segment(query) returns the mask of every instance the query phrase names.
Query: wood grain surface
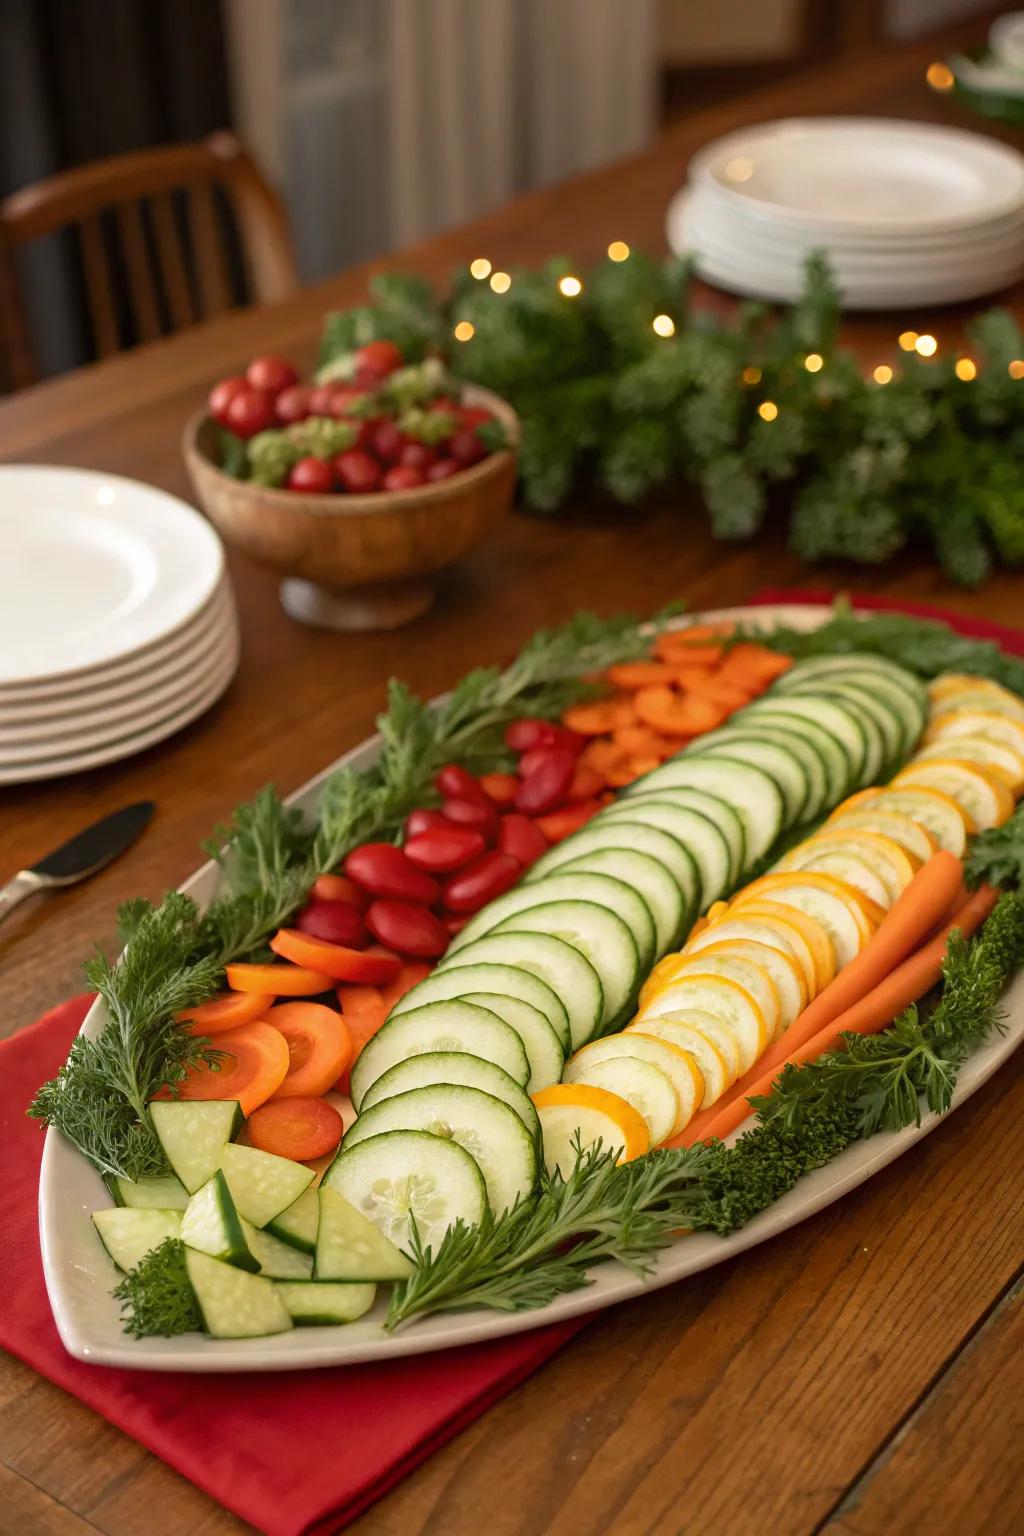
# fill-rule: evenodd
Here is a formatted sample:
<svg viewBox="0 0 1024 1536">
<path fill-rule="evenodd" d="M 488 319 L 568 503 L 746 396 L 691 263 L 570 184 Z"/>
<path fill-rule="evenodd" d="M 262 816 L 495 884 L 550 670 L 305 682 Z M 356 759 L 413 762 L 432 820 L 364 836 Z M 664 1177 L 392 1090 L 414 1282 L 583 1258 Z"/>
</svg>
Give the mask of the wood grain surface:
<svg viewBox="0 0 1024 1536">
<path fill-rule="evenodd" d="M 1019 1129 L 1024 1063 L 1012 1062 L 942 1128 L 864 1187 L 787 1235 L 711 1272 L 597 1318 L 542 1370 L 453 1441 L 350 1528 L 361 1536 L 469 1536 L 485 1525 L 496 1536 L 764 1536 L 877 1536 L 924 1530 L 995 1536 L 1024 1528 L 1022 1443 L 1024 1218 Z M 269 779 L 288 792 L 371 729 L 387 677 L 396 672 L 427 695 L 445 688 L 472 662 L 500 661 L 538 625 L 558 622 L 579 606 L 646 609 L 678 596 L 696 608 L 741 602 L 763 584 L 852 586 L 1024 624 L 1020 577 L 1002 573 L 976 595 L 952 588 L 929 562 L 911 553 L 881 571 L 838 566 L 809 570 L 788 554 L 778 525 L 751 546 L 713 545 L 699 504 L 680 494 L 638 516 L 588 504 L 555 521 L 514 516 L 482 547 L 441 578 L 437 607 L 406 631 L 352 637 L 300 629 L 280 611 L 274 577 L 232 557 L 243 635 L 243 666 L 222 702 L 180 736 L 130 761 L 65 781 L 0 792 L 0 869 L 12 871 L 104 811 L 145 795 L 159 803 L 153 827 L 121 861 L 78 890 L 20 909 L 0 930 L 5 1034 L 79 988 L 81 964 L 94 942 L 112 943 L 116 904 L 128 894 L 156 896 L 192 871 L 198 842 L 227 811 Z M 399 257 L 345 274 L 272 308 L 232 316 L 15 397 L 0 406 L 0 450 L 7 459 L 71 464 L 128 474 L 187 496 L 180 431 L 217 375 L 237 371 L 255 351 L 282 350 L 311 363 L 323 309 L 361 300 L 372 271 L 398 265 L 437 279 L 479 254 L 510 268 L 564 250 L 590 261 L 613 239 L 659 249 L 664 209 L 696 147 L 729 127 L 786 113 L 855 112 L 956 121 L 954 109 L 925 90 L 923 67 L 950 42 L 983 35 L 978 25 L 924 45 L 863 57 L 700 114 L 632 161 L 533 195 Z M 12 1360 L 0 1360 L 0 1535 L 235 1536 L 246 1528 L 129 1439 Z M 905 325 L 955 343 L 969 309 L 852 320 L 846 335 L 868 365 L 890 356 Z M 704 289 L 705 302 L 727 311 L 732 301 Z"/>
</svg>

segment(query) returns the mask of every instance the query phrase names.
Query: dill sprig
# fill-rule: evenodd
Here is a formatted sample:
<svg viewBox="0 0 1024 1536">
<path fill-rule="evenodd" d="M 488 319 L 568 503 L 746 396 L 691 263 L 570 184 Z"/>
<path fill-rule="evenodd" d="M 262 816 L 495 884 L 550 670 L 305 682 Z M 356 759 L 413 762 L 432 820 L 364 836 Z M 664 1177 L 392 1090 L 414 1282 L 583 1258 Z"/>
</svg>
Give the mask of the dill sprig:
<svg viewBox="0 0 1024 1536">
<path fill-rule="evenodd" d="M 203 1325 L 202 1315 L 187 1273 L 184 1244 L 177 1238 L 166 1238 L 160 1245 L 145 1255 L 138 1265 L 119 1282 L 111 1294 L 121 1303 L 123 1332 L 138 1338 L 153 1336 L 172 1336 L 201 1329 Z"/>
</svg>

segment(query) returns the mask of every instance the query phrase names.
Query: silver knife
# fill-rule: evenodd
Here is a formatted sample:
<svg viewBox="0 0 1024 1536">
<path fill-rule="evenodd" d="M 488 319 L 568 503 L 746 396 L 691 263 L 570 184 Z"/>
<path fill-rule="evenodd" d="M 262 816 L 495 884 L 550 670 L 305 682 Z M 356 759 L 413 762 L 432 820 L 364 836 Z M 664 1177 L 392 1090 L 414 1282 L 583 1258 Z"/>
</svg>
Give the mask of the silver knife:
<svg viewBox="0 0 1024 1536">
<path fill-rule="evenodd" d="M 155 808 L 152 801 L 143 801 L 123 808 L 107 816 L 76 835 L 42 858 L 30 868 L 20 871 L 0 889 L 0 921 L 21 902 L 33 894 L 74 884 L 96 873 L 119 856 L 135 841 L 149 823 Z"/>
</svg>

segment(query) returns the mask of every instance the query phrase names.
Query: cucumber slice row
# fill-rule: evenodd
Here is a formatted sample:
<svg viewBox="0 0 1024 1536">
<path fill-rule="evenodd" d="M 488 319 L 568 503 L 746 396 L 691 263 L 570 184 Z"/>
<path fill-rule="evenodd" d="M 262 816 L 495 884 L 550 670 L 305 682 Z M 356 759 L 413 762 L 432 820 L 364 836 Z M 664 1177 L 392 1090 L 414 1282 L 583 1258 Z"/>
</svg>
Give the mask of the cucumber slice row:
<svg viewBox="0 0 1024 1536">
<path fill-rule="evenodd" d="M 695 787 L 685 782 L 691 775 L 688 768 L 685 774 L 677 770 L 674 775 L 667 771 L 683 764 L 683 758 L 676 758 L 662 766 L 666 771 L 664 780 L 649 793 L 652 800 L 667 801 L 679 809 L 691 809 L 711 821 L 721 834 L 729 851 L 729 866 L 728 881 L 730 885 L 738 881 L 746 865 L 746 835 L 743 816 L 720 795 L 704 787 Z M 642 790 L 634 794 L 631 786 L 624 797 L 623 804 L 632 801 L 642 802 L 646 796 Z M 702 770 L 697 770 L 698 776 L 702 776 Z"/>
<path fill-rule="evenodd" d="M 639 986 L 641 974 L 637 945 L 626 922 L 612 911 L 591 901 L 562 899 L 530 907 L 505 919 L 497 925 L 490 937 L 495 938 L 507 933 L 553 936 L 563 941 L 592 966 L 600 981 L 603 1003 L 598 1025 L 582 1038 L 590 1038 L 596 1029 L 608 1029 L 629 1006 Z M 573 1046 L 583 1042 L 573 1034 Z"/>
<path fill-rule="evenodd" d="M 453 942 L 449 952 L 455 953 L 466 944 L 494 929 L 507 918 L 530 907 L 561 900 L 580 900 L 595 903 L 618 915 L 627 924 L 636 945 L 639 967 L 646 973 L 655 958 L 656 933 L 652 913 L 641 895 L 622 880 L 599 874 L 567 874 L 563 872 L 551 875 L 541 882 L 519 885 L 489 903 L 475 915 Z"/>
<path fill-rule="evenodd" d="M 688 927 L 701 902 L 700 874 L 693 855 L 677 837 L 659 827 L 645 824 L 635 811 L 622 826 L 608 825 L 612 807 L 579 831 L 554 846 L 533 865 L 526 875 L 526 883 L 533 883 L 551 871 L 594 854 L 602 855 L 607 851 L 645 854 L 656 861 L 665 871 L 678 890 L 684 911 L 682 930 Z"/>
<path fill-rule="evenodd" d="M 436 969 L 395 1004 L 389 1017 L 394 1017 L 433 1002 L 457 999 L 475 992 L 495 994 L 523 1001 L 544 1014 L 557 1038 L 567 1051 L 570 1037 L 568 1013 L 563 1002 L 555 991 L 533 972 L 505 964 L 484 963 L 461 967 L 459 976 Z"/>
<path fill-rule="evenodd" d="M 688 755 L 696 756 L 707 753 L 760 767 L 769 774 L 782 793 L 784 805 L 784 825 L 795 826 L 813 814 L 811 782 L 806 763 L 790 746 L 735 727 L 722 729 L 711 734 L 711 739 L 699 738 L 688 751 Z"/>
<path fill-rule="evenodd" d="M 749 728 L 760 731 L 762 724 L 800 736 L 809 741 L 819 755 L 828 777 L 826 807 L 837 803 L 859 783 L 849 752 L 834 731 L 818 717 L 817 698 L 804 695 L 776 695 L 769 693 L 744 709 L 744 719 Z"/>
<path fill-rule="evenodd" d="M 466 993 L 463 1000 L 492 1011 L 512 1028 L 522 1041 L 529 1065 L 529 1076 L 526 1085 L 527 1096 L 559 1079 L 565 1056 L 565 1049 L 548 1020 L 539 1010 L 521 999 L 488 992 Z"/>
<path fill-rule="evenodd" d="M 664 865 L 646 853 L 619 848 L 606 848 L 593 851 L 558 867 L 563 874 L 593 874 L 608 875 L 630 887 L 642 897 L 652 917 L 655 935 L 652 959 L 666 954 L 679 936 L 692 908 L 684 905 L 681 890 Z"/>
<path fill-rule="evenodd" d="M 632 784 L 626 792 L 626 799 L 658 789 L 674 787 L 703 790 L 716 799 L 725 801 L 735 809 L 742 821 L 745 838 L 744 868 L 748 868 L 759 860 L 775 840 L 784 824 L 784 800 L 778 784 L 763 768 L 710 754 L 699 756 L 684 753 Z"/>
<path fill-rule="evenodd" d="M 673 802 L 670 796 L 653 793 L 622 798 L 600 813 L 589 825 L 596 832 L 617 832 L 620 825 L 635 824 L 667 833 L 689 854 L 698 871 L 700 892 L 698 909 L 704 911 L 730 887 L 732 855 L 722 831 L 708 815 Z"/>
<path fill-rule="evenodd" d="M 126 1272 L 134 1269 L 151 1250 L 158 1247 L 166 1238 L 179 1236 L 183 1214 L 178 1210 L 120 1206 L 92 1213 L 92 1221 L 107 1253 L 117 1267 Z"/>
<path fill-rule="evenodd" d="M 469 1227 L 481 1224 L 487 1210 L 487 1196 L 482 1174 L 473 1157 L 456 1141 L 418 1130 L 395 1130 L 351 1144 L 347 1135 L 337 1158 L 326 1173 L 322 1187 L 334 1189 L 381 1230 L 394 1246 L 406 1252 L 412 1249 L 414 1227 L 421 1247 L 436 1252 L 449 1226 L 459 1220 Z"/>
<path fill-rule="evenodd" d="M 362 1098 L 361 1115 L 378 1103 L 414 1089 L 445 1084 L 474 1087 L 499 1099 L 517 1114 L 529 1133 L 534 1136 L 538 1135 L 539 1125 L 536 1110 L 528 1094 L 511 1076 L 493 1063 L 463 1052 L 436 1052 L 410 1057 L 390 1068 L 372 1083 Z"/>
<path fill-rule="evenodd" d="M 565 1044 L 566 1052 L 577 1043 L 592 1036 L 604 1018 L 605 1000 L 601 978 L 592 964 L 578 949 L 549 932 L 491 932 L 443 959 L 433 975 L 449 975 L 463 968 L 494 964 L 520 969 L 540 978 L 562 1000 L 567 1014 L 569 1037 Z"/>
<path fill-rule="evenodd" d="M 350 1095 L 357 1110 L 361 1110 L 363 1094 L 384 1072 L 409 1057 L 441 1051 L 464 1052 L 493 1062 L 523 1086 L 531 1074 L 528 1059 L 521 1039 L 511 1027 L 488 1009 L 456 999 L 431 1003 L 402 1014 L 393 1014 L 368 1042 L 358 1057 L 350 1076 Z M 347 1132 L 344 1145 L 348 1145 L 352 1134 Z"/>
</svg>

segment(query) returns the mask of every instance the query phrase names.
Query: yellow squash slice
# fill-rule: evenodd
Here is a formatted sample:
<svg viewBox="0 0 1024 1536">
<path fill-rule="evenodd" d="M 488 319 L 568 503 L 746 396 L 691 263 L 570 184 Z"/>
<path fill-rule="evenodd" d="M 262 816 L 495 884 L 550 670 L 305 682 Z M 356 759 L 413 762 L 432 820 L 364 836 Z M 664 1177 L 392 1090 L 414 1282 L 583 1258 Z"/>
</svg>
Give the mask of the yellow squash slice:
<svg viewBox="0 0 1024 1536">
<path fill-rule="evenodd" d="M 583 1081 L 591 1065 L 626 1056 L 650 1063 L 660 1069 L 671 1082 L 676 1100 L 676 1116 L 670 1135 L 678 1135 L 690 1121 L 700 1105 L 704 1092 L 704 1079 L 691 1052 L 660 1038 L 637 1031 L 606 1036 L 579 1049 L 565 1064 L 563 1078 L 565 1082 Z"/>
<path fill-rule="evenodd" d="M 623 1032 L 624 1039 L 636 1034 L 665 1041 L 692 1056 L 704 1084 L 697 1108 L 707 1108 L 717 1101 L 738 1076 L 739 1053 L 734 1039 L 719 1021 L 695 1009 L 675 1017 L 661 1016 L 630 1024 Z"/>
<path fill-rule="evenodd" d="M 873 810 L 869 803 L 862 808 L 858 806 L 843 813 L 841 828 L 829 822 L 824 830 L 875 832 L 902 847 L 916 866 L 927 861 L 938 848 L 938 843 L 932 833 L 920 823 L 908 816 L 889 812 Z"/>
<path fill-rule="evenodd" d="M 749 943 L 774 950 L 789 960 L 800 994 L 799 1008 L 803 1008 L 816 987 L 816 977 L 813 953 L 805 938 L 794 925 L 778 917 L 724 918 L 723 920 L 690 937 L 683 951 L 684 956 L 721 943 Z M 789 989 L 788 984 L 781 985 L 777 975 L 772 972 L 785 1009 Z"/>
<path fill-rule="evenodd" d="M 710 934 L 710 942 L 691 951 L 689 957 L 694 960 L 704 956 L 729 956 L 755 964 L 768 974 L 774 986 L 779 1003 L 779 1021 L 774 1035 L 776 1039 L 803 1010 L 808 1000 L 808 990 L 803 970 L 791 948 L 784 948 L 762 919 L 761 927 L 755 930 L 762 934 L 762 939 L 724 935 Z M 740 926 L 755 927 L 738 923 L 721 925 L 725 927 Z M 738 972 L 735 979 L 743 981 Z"/>
<path fill-rule="evenodd" d="M 834 945 L 824 925 L 802 909 L 775 900 L 768 896 L 760 897 L 755 895 L 729 914 L 729 921 L 743 921 L 760 920 L 786 924 L 786 931 L 795 930 L 806 946 L 813 962 L 808 984 L 809 997 L 813 997 L 832 981 L 836 973 L 837 963 Z"/>
<path fill-rule="evenodd" d="M 832 942 L 837 969 L 841 969 L 860 952 L 873 930 L 865 915 L 862 895 L 847 884 L 830 876 L 809 872 L 793 872 L 765 877 L 748 888 L 749 893 L 741 892 L 734 902 L 734 910 L 742 911 L 748 899 L 765 897 L 804 912 L 821 923 Z"/>
<path fill-rule="evenodd" d="M 678 1100 L 671 1080 L 659 1067 L 638 1057 L 620 1055 L 585 1064 L 572 1078 L 573 1083 L 602 1088 L 621 1097 L 641 1115 L 647 1127 L 651 1147 L 659 1146 L 672 1135 L 678 1118 Z"/>
<path fill-rule="evenodd" d="M 586 1085 L 559 1083 L 541 1089 L 532 1096 L 541 1125 L 545 1163 L 550 1173 L 558 1170 L 567 1177 L 576 1162 L 575 1137 L 585 1147 L 601 1140 L 604 1150 L 619 1149 L 618 1163 L 626 1162 L 642 1155 L 650 1149 L 650 1137 L 646 1123 L 638 1111 L 622 1097 L 605 1089 Z"/>
<path fill-rule="evenodd" d="M 1024 722 L 1007 716 L 980 709 L 940 714 L 932 720 L 923 739 L 925 744 L 963 736 L 980 737 L 1004 743 L 1024 758 Z"/>
<path fill-rule="evenodd" d="M 756 955 L 752 957 L 725 942 L 708 946 L 698 951 L 680 956 L 680 967 L 672 983 L 666 984 L 662 991 L 671 990 L 681 980 L 695 972 L 722 976 L 737 983 L 748 991 L 758 1005 L 765 1019 L 768 1044 L 776 1039 L 784 1027 L 782 1001 L 770 969 L 758 963 Z"/>
<path fill-rule="evenodd" d="M 904 815 L 916 820 L 934 837 L 939 847 L 963 858 L 970 826 L 969 819 L 964 810 L 952 796 L 934 788 L 907 784 L 869 791 L 867 800 L 860 798 L 857 810 L 884 811 Z M 833 825 L 842 821 L 842 810 L 826 824 Z"/>
<path fill-rule="evenodd" d="M 895 788 L 910 785 L 941 790 L 955 799 L 969 819 L 970 831 L 981 830 L 1000 825 L 1013 813 L 1014 797 L 1005 784 L 995 779 L 977 764 L 961 761 L 952 756 L 914 762 L 901 771 L 893 782 Z"/>
<path fill-rule="evenodd" d="M 914 876 L 916 865 L 901 846 L 883 835 L 837 825 L 822 831 L 790 851 L 776 867 L 780 869 L 823 868 L 847 879 L 888 910 Z M 856 876 L 852 864 L 849 876 L 843 876 L 838 863 L 821 867 L 814 861 L 819 854 L 834 855 L 838 858 L 847 858 L 869 871 L 872 878 L 867 882 Z M 882 892 L 881 898 L 876 893 L 880 887 Z"/>
<path fill-rule="evenodd" d="M 738 1075 L 745 1073 L 765 1050 L 773 1032 L 754 996 L 736 981 L 710 970 L 695 969 L 687 972 L 647 1003 L 636 1021 L 645 1027 L 649 1019 L 695 1009 L 718 1019 L 734 1038 L 739 1050 Z"/>
<path fill-rule="evenodd" d="M 1016 798 L 1024 785 L 1024 757 L 1010 746 L 987 737 L 963 736 L 941 738 L 921 748 L 915 755 L 914 762 L 943 758 L 976 763 L 990 775 L 1004 782 Z"/>
</svg>

